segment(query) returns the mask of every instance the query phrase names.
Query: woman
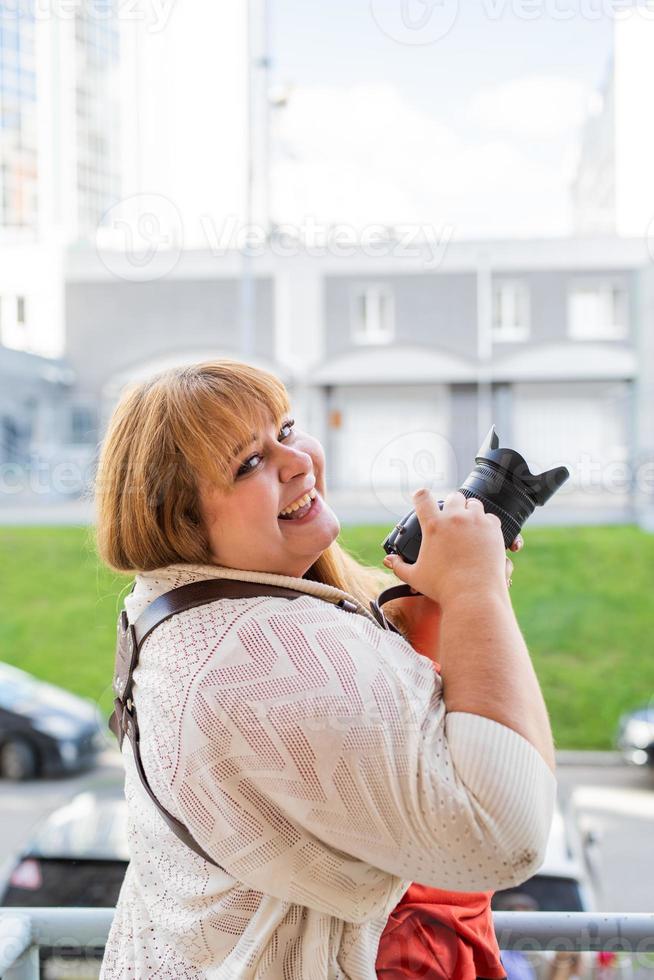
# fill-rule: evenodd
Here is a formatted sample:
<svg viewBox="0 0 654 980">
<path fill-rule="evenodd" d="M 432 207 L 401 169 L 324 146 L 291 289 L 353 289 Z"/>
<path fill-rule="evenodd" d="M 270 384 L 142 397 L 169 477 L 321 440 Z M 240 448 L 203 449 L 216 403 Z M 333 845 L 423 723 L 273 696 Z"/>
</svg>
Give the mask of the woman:
<svg viewBox="0 0 654 980">
<path fill-rule="evenodd" d="M 438 622 L 440 671 L 401 635 L 381 630 L 371 616 L 348 613 L 323 598 L 345 595 L 365 608 L 387 580 L 349 557 L 335 542 L 340 526 L 326 499 L 324 453 L 318 441 L 294 426 L 284 385 L 269 374 L 227 359 L 166 372 L 126 393 L 113 414 L 102 449 L 97 484 L 99 553 L 111 568 L 136 574 L 135 588 L 124 603 L 132 623 L 156 596 L 183 584 L 209 578 L 230 578 L 293 587 L 307 596 L 224 599 L 179 614 L 156 629 L 143 646 L 133 692 L 139 715 L 141 754 L 151 787 L 164 807 L 185 824 L 220 870 L 189 849 L 170 831 L 139 784 L 129 747 L 124 748 L 131 860 L 119 898 L 101 973 L 103 980 L 127 977 L 316 980 L 326 978 L 373 980 L 380 935 L 411 882 L 457 891 L 503 888 L 526 879 L 542 861 L 555 793 L 551 734 L 542 697 L 507 595 L 504 548 L 498 521 L 458 493 L 449 495 L 442 513 L 426 490 L 414 498 L 424 537 L 417 564 L 388 563 L 425 598 L 403 599 L 400 611 L 407 635 L 415 628 L 435 661 Z"/>
</svg>

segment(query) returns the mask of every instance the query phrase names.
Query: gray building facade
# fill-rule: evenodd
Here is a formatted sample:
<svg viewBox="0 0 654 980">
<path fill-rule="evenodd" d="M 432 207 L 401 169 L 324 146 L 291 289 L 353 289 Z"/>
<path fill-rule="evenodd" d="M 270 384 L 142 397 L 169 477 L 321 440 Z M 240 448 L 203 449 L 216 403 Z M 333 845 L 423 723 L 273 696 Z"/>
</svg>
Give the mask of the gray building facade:
<svg viewBox="0 0 654 980">
<path fill-rule="evenodd" d="M 644 475 L 653 454 L 654 264 L 644 241 L 611 238 L 467 243 L 451 242 L 436 262 L 425 246 L 402 256 L 391 241 L 385 253 L 348 255 L 268 252 L 245 262 L 241 254 L 182 253 L 165 275 L 116 269 L 116 262 L 90 251 L 73 251 L 67 257 L 64 292 L 66 362 L 75 375 L 69 402 L 90 421 L 88 450 L 95 453 L 107 416 L 124 385 L 173 364 L 223 356 L 248 360 L 280 375 L 291 391 L 299 424 L 315 433 L 327 449 L 329 488 L 351 519 L 385 520 L 408 510 L 411 489 L 423 483 L 439 492 L 456 487 L 469 471 L 477 448 L 493 422 L 502 440 L 523 452 L 534 470 L 567 464 L 573 475 L 550 512 L 564 520 L 646 520 L 654 497 Z"/>
</svg>

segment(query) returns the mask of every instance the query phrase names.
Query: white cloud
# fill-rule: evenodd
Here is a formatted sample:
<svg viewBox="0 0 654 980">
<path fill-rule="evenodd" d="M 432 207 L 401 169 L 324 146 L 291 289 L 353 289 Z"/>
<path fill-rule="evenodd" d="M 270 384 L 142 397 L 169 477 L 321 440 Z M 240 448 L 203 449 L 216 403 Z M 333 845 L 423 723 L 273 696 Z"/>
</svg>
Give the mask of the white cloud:
<svg viewBox="0 0 654 980">
<path fill-rule="evenodd" d="M 478 92 L 470 104 L 469 119 L 472 124 L 490 131 L 534 139 L 553 139 L 563 137 L 579 128 L 586 116 L 593 91 L 582 81 L 562 76 L 550 75 L 535 75 L 511 80 Z"/>
<path fill-rule="evenodd" d="M 521 140 L 487 128 L 468 126 L 460 132 L 403 99 L 396 89 L 387 83 L 345 89 L 327 88 L 302 89 L 293 93 L 279 120 L 275 141 L 278 151 L 273 175 L 275 220 L 301 223 L 307 214 L 321 222 L 344 222 L 360 227 L 376 222 L 452 224 L 456 237 L 557 234 L 568 232 L 567 186 L 570 175 L 569 137 L 561 140 L 560 152 L 553 153 L 551 144 L 542 152 Z M 501 119 L 502 113 L 491 113 L 491 92 L 474 101 L 486 107 L 487 118 Z M 555 100 L 558 104 L 561 89 L 556 89 Z"/>
</svg>

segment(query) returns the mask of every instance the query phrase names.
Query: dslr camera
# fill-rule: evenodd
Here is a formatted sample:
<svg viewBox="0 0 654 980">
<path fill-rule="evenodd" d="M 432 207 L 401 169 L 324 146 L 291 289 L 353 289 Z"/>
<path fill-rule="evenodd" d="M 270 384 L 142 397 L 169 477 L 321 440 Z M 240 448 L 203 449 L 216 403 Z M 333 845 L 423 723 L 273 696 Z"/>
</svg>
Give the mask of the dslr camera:
<svg viewBox="0 0 654 980">
<path fill-rule="evenodd" d="M 569 471 L 564 465 L 533 475 L 523 456 L 515 450 L 501 447 L 494 424 L 483 442 L 475 458 L 475 465 L 459 489 L 465 497 L 480 499 L 486 512 L 495 514 L 500 520 L 505 547 L 509 547 L 537 506 L 543 506 L 570 476 Z M 398 523 L 382 542 L 382 546 L 387 554 L 399 554 L 406 563 L 415 563 L 419 552 L 422 536 L 417 514 L 412 510 Z M 384 602 L 403 596 L 416 594 L 405 584 L 385 589 L 371 606 L 374 614 L 383 625 L 387 625 L 380 608 Z M 439 500 L 441 510 L 444 502 Z"/>
</svg>

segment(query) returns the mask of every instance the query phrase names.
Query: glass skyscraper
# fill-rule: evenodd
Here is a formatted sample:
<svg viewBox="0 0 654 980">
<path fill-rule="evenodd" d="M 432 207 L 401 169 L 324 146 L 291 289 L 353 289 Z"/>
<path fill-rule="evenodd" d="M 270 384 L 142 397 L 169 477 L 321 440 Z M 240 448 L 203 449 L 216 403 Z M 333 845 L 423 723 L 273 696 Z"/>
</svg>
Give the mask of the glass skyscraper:
<svg viewBox="0 0 654 980">
<path fill-rule="evenodd" d="M 121 189 L 120 128 L 120 39 L 115 0 L 97 0 L 91 5 L 83 5 L 76 11 L 74 25 L 75 73 L 75 114 L 76 156 L 75 171 L 77 207 L 78 237 L 82 238 L 94 235 L 105 211 L 118 201 Z"/>
<path fill-rule="evenodd" d="M 0 227 L 11 229 L 36 229 L 38 201 L 38 166 L 36 121 L 37 111 L 35 48 L 36 24 L 32 5 L 26 0 L 0 0 Z"/>
<path fill-rule="evenodd" d="M 47 14 L 34 8 L 34 0 L 0 0 L 0 229 L 5 237 L 15 231 L 31 230 L 35 237 L 54 235 L 61 243 L 92 239 L 104 213 L 119 199 L 121 188 L 120 115 L 120 39 L 116 0 L 99 0 L 71 5 L 65 16 L 54 7 Z"/>
</svg>

